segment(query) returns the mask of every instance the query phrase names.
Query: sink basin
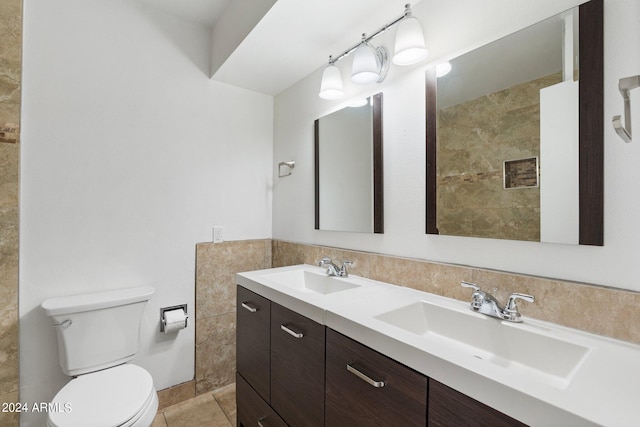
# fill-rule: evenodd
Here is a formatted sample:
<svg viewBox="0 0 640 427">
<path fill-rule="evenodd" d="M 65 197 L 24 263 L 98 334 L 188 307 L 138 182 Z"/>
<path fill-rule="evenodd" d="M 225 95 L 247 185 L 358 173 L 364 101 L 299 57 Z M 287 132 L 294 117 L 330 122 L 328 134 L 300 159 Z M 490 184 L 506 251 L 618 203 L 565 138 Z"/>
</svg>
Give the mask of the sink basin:
<svg viewBox="0 0 640 427">
<path fill-rule="evenodd" d="M 295 289 L 312 292 L 320 294 L 329 294 L 359 287 L 360 285 L 353 282 L 346 278 L 339 278 L 313 272 L 306 270 L 292 270 L 288 271 L 268 274 L 263 275 L 264 278 Z"/>
<path fill-rule="evenodd" d="M 514 324 L 471 312 L 466 312 L 423 301 L 419 301 L 385 313 L 379 314 L 375 318 L 416 335 L 428 336 L 443 344 L 462 350 L 471 357 L 508 369 L 527 372 L 534 375 L 539 379 L 558 387 L 566 387 L 571 379 L 586 357 L 590 349 L 549 335 L 550 330 L 541 327 L 536 331 L 533 326 Z"/>
</svg>

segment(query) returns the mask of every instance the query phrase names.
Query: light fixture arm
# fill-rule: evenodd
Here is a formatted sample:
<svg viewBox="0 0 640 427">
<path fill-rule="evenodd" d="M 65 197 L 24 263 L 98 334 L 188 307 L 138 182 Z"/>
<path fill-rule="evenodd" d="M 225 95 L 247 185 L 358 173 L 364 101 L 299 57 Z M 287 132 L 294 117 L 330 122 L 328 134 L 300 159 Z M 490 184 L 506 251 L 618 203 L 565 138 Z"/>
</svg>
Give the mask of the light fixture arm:
<svg viewBox="0 0 640 427">
<path fill-rule="evenodd" d="M 334 57 L 330 55 L 330 64 L 334 64 L 343 58 L 354 52 L 360 45 L 367 43 L 379 35 L 383 33 L 393 26 L 411 15 L 411 9 L 410 4 L 406 4 L 404 14 L 393 21 L 385 25 L 369 36 L 363 35 L 362 40 L 339 55 Z"/>
</svg>

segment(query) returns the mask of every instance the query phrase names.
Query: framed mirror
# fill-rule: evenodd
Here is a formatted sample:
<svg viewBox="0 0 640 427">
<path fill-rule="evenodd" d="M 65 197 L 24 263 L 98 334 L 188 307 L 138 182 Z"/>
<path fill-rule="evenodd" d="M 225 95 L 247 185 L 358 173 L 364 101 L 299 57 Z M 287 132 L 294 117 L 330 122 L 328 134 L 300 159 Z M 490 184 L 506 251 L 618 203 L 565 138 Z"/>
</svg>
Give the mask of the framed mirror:
<svg viewBox="0 0 640 427">
<path fill-rule="evenodd" d="M 378 93 L 364 100 L 315 120 L 314 125 L 315 155 L 315 230 L 325 230 L 371 233 L 384 233 L 383 201 L 382 112 L 382 94 Z"/>
<path fill-rule="evenodd" d="M 452 70 L 449 75 L 438 78 L 434 68 L 426 71 L 426 147 L 427 153 L 426 234 L 436 234 L 603 246 L 603 148 L 604 130 L 603 91 L 603 0 L 591 0 L 584 4 L 451 60 Z"/>
</svg>

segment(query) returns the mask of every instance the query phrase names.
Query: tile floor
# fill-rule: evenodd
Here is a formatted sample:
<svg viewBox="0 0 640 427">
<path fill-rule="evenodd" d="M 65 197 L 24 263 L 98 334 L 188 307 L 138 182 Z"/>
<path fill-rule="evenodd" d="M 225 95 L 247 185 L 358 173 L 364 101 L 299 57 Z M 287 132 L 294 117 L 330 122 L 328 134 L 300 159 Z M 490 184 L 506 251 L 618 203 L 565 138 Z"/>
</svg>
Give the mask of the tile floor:
<svg viewBox="0 0 640 427">
<path fill-rule="evenodd" d="M 151 427 L 197 427 L 201 426 L 212 427 L 236 427 L 236 404 L 235 383 L 209 393 L 205 393 L 188 400 L 165 408 L 160 410 L 155 418 Z"/>
</svg>

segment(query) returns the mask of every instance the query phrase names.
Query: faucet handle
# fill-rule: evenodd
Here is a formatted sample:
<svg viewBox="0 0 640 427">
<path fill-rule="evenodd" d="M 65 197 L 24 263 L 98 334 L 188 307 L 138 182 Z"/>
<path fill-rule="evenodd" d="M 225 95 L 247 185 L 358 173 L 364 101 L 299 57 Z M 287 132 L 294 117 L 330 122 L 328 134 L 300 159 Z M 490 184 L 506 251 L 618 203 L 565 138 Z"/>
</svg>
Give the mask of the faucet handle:
<svg viewBox="0 0 640 427">
<path fill-rule="evenodd" d="M 331 263 L 331 261 L 332 261 L 330 257 L 324 257 L 318 262 L 319 267 L 324 267 L 326 263 L 327 264 Z"/>
<path fill-rule="evenodd" d="M 343 277 L 347 277 L 348 275 L 348 273 L 347 266 L 351 266 L 353 263 L 352 261 L 348 260 L 343 260 L 342 263 L 342 267 L 340 271 L 340 276 Z"/>
<path fill-rule="evenodd" d="M 467 288 L 471 288 L 475 290 L 473 291 L 479 291 L 481 290 L 480 287 L 473 283 L 465 281 L 461 281 L 461 286 Z"/>
<path fill-rule="evenodd" d="M 474 291 L 472 295 L 471 308 L 474 311 L 479 311 L 484 303 L 485 298 L 486 294 L 476 284 L 465 281 L 461 281 L 461 286 L 467 288 L 472 288 Z"/>
<path fill-rule="evenodd" d="M 535 300 L 534 296 L 525 294 L 517 293 L 513 293 L 509 298 L 504 310 L 504 319 L 514 322 L 521 322 L 521 315 L 518 310 L 516 303 L 516 299 L 521 299 L 528 302 L 533 303 Z"/>
</svg>

